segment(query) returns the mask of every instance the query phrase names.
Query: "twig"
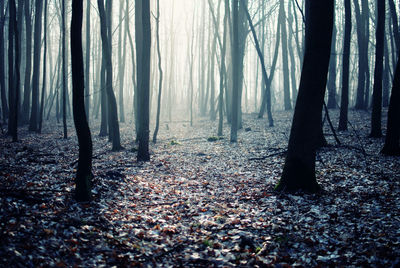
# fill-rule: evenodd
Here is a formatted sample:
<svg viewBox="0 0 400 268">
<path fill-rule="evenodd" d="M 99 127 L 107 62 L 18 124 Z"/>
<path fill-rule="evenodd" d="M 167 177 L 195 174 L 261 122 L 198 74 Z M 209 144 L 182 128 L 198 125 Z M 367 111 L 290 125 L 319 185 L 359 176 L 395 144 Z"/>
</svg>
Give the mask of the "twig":
<svg viewBox="0 0 400 268">
<path fill-rule="evenodd" d="M 283 154 L 287 153 L 287 150 L 283 150 L 285 151 L 281 151 L 276 153 L 271 154 L 261 157 L 250 158 L 248 159 L 249 161 L 256 160 L 265 160 L 267 158 Z"/>
<path fill-rule="evenodd" d="M 326 105 L 325 100 L 323 104 L 324 105 L 325 113 L 326 116 L 332 132 L 336 141 L 339 146 L 341 143 L 337 136 L 336 132 L 334 128 L 330 118 L 328 109 Z"/>
</svg>

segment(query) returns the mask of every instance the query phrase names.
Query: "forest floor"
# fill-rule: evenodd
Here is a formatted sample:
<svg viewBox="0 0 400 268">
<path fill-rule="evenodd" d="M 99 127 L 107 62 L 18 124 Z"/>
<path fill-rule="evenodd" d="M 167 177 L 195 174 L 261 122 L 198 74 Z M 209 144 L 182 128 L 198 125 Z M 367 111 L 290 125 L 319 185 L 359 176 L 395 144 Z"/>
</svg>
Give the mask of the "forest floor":
<svg viewBox="0 0 400 268">
<path fill-rule="evenodd" d="M 47 125 L 40 136 L 20 128 L 20 142 L 14 143 L 3 135 L 0 139 L 0 266 L 19 267 L 50 266 L 64 267 L 125 266 L 264 266 L 280 264 L 311 266 L 376 266 L 393 267 L 400 264 L 400 158 L 379 155 L 384 139 L 368 139 L 369 113 L 350 111 L 350 117 L 355 130 L 338 133 L 343 145 L 337 147 L 329 129 L 324 129 L 330 146 L 319 150 L 317 158 L 317 178 L 324 190 L 323 194 L 279 194 L 272 191 L 281 174 L 290 128 L 292 114 L 288 112 L 275 112 L 275 128 L 269 128 L 265 119 L 257 120 L 255 115 L 244 115 L 243 130 L 239 130 L 239 141 L 235 144 L 230 143 L 228 126 L 224 125 L 225 138 L 212 141 L 218 123 L 199 118 L 192 127 L 185 121 L 162 123 L 157 144 L 151 144 L 151 162 L 139 164 L 135 158 L 132 123 L 120 124 L 124 150 L 111 153 L 111 146 L 104 137 L 98 137 L 98 124 L 92 128 L 94 149 L 93 170 L 93 202 L 79 204 L 73 200 L 74 178 L 78 150 L 73 124 L 69 125 L 70 139 L 62 139 L 62 124 Z M 331 111 L 333 122 L 337 125 L 338 111 Z"/>
</svg>

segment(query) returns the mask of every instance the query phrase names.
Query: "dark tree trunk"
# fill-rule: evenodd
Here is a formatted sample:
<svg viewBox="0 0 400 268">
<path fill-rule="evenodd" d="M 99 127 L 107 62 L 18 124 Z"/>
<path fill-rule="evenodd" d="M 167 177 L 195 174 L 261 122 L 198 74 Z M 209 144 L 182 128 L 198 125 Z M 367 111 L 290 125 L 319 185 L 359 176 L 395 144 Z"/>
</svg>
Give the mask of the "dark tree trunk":
<svg viewBox="0 0 400 268">
<path fill-rule="evenodd" d="M 393 82 L 388 113 L 387 128 L 385 140 L 385 143 L 381 152 L 381 153 L 385 155 L 396 156 L 400 156 L 400 143 L 399 145 L 400 139 L 400 53 L 398 53 L 398 59 Z"/>
<path fill-rule="evenodd" d="M 384 50 L 384 62 L 383 79 L 383 83 L 382 102 L 382 106 L 384 107 L 388 107 L 389 105 L 389 99 L 390 79 L 390 72 L 391 70 L 390 65 L 390 61 L 388 43 L 386 36 L 384 41 L 385 45 Z"/>
<path fill-rule="evenodd" d="M 365 107 L 364 102 L 364 98 L 366 83 L 366 73 L 365 71 L 366 67 L 366 61 L 368 64 L 368 58 L 364 58 L 365 52 L 365 47 L 367 46 L 367 42 L 365 39 L 365 24 L 362 17 L 361 10 L 358 0 L 354 0 L 355 10 L 357 25 L 356 30 L 357 28 L 357 33 L 358 55 L 358 83 L 356 97 L 356 102 L 355 109 L 362 109 Z"/>
<path fill-rule="evenodd" d="M 120 136 L 117 109 L 116 99 L 113 91 L 112 84 L 112 66 L 111 53 L 110 40 L 112 36 L 107 32 L 107 28 L 108 22 L 104 6 L 103 0 L 98 0 L 98 4 L 101 24 L 102 51 L 105 58 L 106 72 L 106 88 L 108 104 L 108 116 L 110 136 L 112 143 L 112 150 L 117 151 L 122 149 L 120 142 Z M 110 9 L 108 6 L 108 12 Z"/>
<path fill-rule="evenodd" d="M 44 41 L 43 61 L 43 74 L 42 87 L 41 98 L 39 116 L 39 122 L 38 133 L 41 133 L 42 129 L 43 118 L 44 106 L 44 99 L 46 87 L 46 77 L 47 53 L 47 15 L 48 7 L 47 9 L 48 4 L 48 0 L 44 0 L 45 5 L 44 8 L 44 38 L 43 43 Z"/>
<path fill-rule="evenodd" d="M 68 70 L 67 66 L 66 49 L 66 42 L 65 38 L 66 32 L 65 19 L 66 21 L 65 15 L 66 17 L 65 10 L 65 0 L 62 0 L 61 15 L 62 24 L 61 27 L 61 31 L 62 39 L 61 37 L 62 47 L 62 107 L 63 125 L 63 129 L 64 139 L 68 138 L 67 126 L 66 117 L 67 95 L 67 74 Z"/>
<path fill-rule="evenodd" d="M 83 0 L 73 0 L 72 5 L 71 36 L 71 49 L 72 71 L 73 97 L 73 117 L 79 145 L 79 154 L 78 167 L 75 182 L 76 186 L 75 193 L 75 199 L 78 201 L 89 201 L 91 198 L 91 190 L 90 184 L 92 176 L 91 167 L 92 169 L 92 144 L 91 135 L 86 116 L 84 99 L 84 69 L 82 43 L 82 28 L 83 6 Z"/>
<path fill-rule="evenodd" d="M 31 83 L 32 61 L 32 33 L 31 12 L 31 8 L 30 1 L 26 0 L 24 5 L 25 25 L 25 42 L 26 49 L 25 60 L 26 62 L 25 67 L 24 90 L 24 95 L 21 116 L 21 123 L 26 125 L 29 121 L 29 112 L 31 92 Z"/>
<path fill-rule="evenodd" d="M 4 38 L 4 29 L 6 16 L 4 8 L 4 3 L 6 2 L 2 0 L 1 2 L 0 0 L 0 78 L 1 96 L 2 110 L 3 122 L 5 123 L 8 117 L 9 112 L 9 108 L 7 102 L 6 92 L 5 71 L 5 66 L 4 43 L 5 45 Z"/>
<path fill-rule="evenodd" d="M 150 11 L 150 5 L 149 1 L 145 1 L 135 0 L 136 11 L 135 15 L 136 15 L 135 21 L 137 37 L 136 39 L 137 49 L 136 53 L 137 63 L 138 101 L 139 125 L 139 133 L 138 131 L 139 144 L 137 158 L 138 161 L 150 161 L 149 146 L 149 110 L 150 90 L 149 86 L 150 80 L 150 65 L 151 43 Z"/>
<path fill-rule="evenodd" d="M 343 52 L 342 75 L 342 85 L 341 102 L 339 123 L 338 130 L 343 131 L 347 130 L 348 114 L 349 92 L 349 68 L 350 54 L 351 30 L 352 26 L 351 17 L 351 5 L 350 0 L 344 0 L 345 8 L 345 29 L 343 45 Z"/>
<path fill-rule="evenodd" d="M 9 117 L 8 132 L 12 137 L 12 139 L 15 143 L 18 139 L 17 127 L 18 125 L 19 87 L 20 81 L 20 71 L 19 38 L 18 28 L 16 16 L 16 5 L 15 0 L 10 0 L 9 5 L 9 44 L 8 51 L 9 79 L 9 104 L 10 110 Z"/>
<path fill-rule="evenodd" d="M 90 116 L 90 112 L 89 114 L 90 108 L 90 82 L 89 84 L 90 78 L 90 56 L 91 48 L 90 33 L 91 29 L 90 18 L 90 8 L 91 10 L 90 0 L 87 0 L 86 11 L 86 45 L 85 66 L 85 110 L 87 119 L 89 122 Z"/>
<path fill-rule="evenodd" d="M 36 1 L 35 10 L 35 23 L 34 46 L 34 60 L 33 65 L 32 88 L 32 99 L 30 120 L 29 129 L 31 131 L 37 131 L 38 127 L 39 98 L 39 88 L 40 66 L 41 35 L 42 27 L 42 10 L 43 4 L 42 6 L 43 1 Z"/>
<path fill-rule="evenodd" d="M 281 24 L 282 44 L 282 60 L 283 74 L 284 82 L 283 80 L 284 88 L 284 106 L 285 110 L 290 110 L 292 109 L 290 93 L 289 75 L 288 60 L 288 42 L 287 38 L 286 21 L 286 17 L 284 7 L 284 1 L 280 1 L 279 16 L 279 23 Z"/>
<path fill-rule="evenodd" d="M 396 50 L 395 50 L 397 53 L 400 49 L 400 35 L 398 21 L 398 16 L 396 12 L 396 9 L 395 4 L 393 0 L 388 0 L 390 9 L 392 23 L 393 31 L 394 36 L 396 45 Z"/>
<path fill-rule="evenodd" d="M 334 6 L 334 0 L 320 1 L 306 0 L 307 13 L 305 53 L 303 66 L 299 88 L 289 142 L 288 151 L 285 162 L 281 179 L 275 189 L 279 191 L 293 191 L 302 190 L 310 192 L 316 192 L 321 189 L 316 180 L 315 169 L 316 143 L 321 120 L 323 103 L 325 94 L 330 53 L 333 22 Z"/>
<path fill-rule="evenodd" d="M 385 23 L 385 0 L 377 0 L 377 19 L 376 42 L 376 47 L 375 70 L 374 76 L 373 97 L 373 102 L 371 122 L 371 130 L 370 137 L 377 138 L 382 137 L 381 125 L 382 103 L 382 79 L 383 63 L 384 45 Z"/>
<path fill-rule="evenodd" d="M 163 74 L 161 58 L 160 42 L 159 33 L 159 27 L 160 13 L 159 0 L 157 0 L 157 5 L 156 24 L 156 28 L 157 48 L 158 64 L 159 76 L 159 80 L 158 89 L 159 87 L 157 102 L 157 103 L 156 126 L 153 135 L 153 142 L 156 143 L 157 139 L 157 133 L 158 135 L 160 117 L 161 103 L 161 96 L 162 90 Z"/>
</svg>

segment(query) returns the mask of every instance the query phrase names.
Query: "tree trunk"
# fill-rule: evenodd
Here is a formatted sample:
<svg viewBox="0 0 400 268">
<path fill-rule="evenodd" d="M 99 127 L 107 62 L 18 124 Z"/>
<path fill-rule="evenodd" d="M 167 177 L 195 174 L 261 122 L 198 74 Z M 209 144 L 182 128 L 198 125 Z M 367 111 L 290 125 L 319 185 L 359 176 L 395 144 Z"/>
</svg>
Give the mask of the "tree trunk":
<svg viewBox="0 0 400 268">
<path fill-rule="evenodd" d="M 149 108 L 150 90 L 149 86 L 150 80 L 150 64 L 151 42 L 150 13 L 150 5 L 149 1 L 145 1 L 135 0 L 136 11 L 135 14 L 136 37 L 137 51 L 136 50 L 137 66 L 138 98 L 139 127 L 139 134 L 138 132 L 139 144 L 137 158 L 138 161 L 150 161 L 149 148 Z"/>
<path fill-rule="evenodd" d="M 400 137 L 400 53 L 398 53 L 398 59 L 395 72 L 393 81 L 389 107 L 388 114 L 386 135 L 385 139 L 385 143 L 381 151 L 381 153 L 385 155 L 396 156 L 400 156 L 400 143 L 399 145 Z"/>
<path fill-rule="evenodd" d="M 356 102 L 355 109 L 363 109 L 365 105 L 364 104 L 364 99 L 366 79 L 365 75 L 366 61 L 368 62 L 368 58 L 364 58 L 366 42 L 364 34 L 365 34 L 365 26 L 364 22 L 362 18 L 360 6 L 358 0 L 354 0 L 355 10 L 357 25 L 356 30 L 357 28 L 357 33 L 358 55 L 358 83 L 356 97 Z"/>
<path fill-rule="evenodd" d="M 32 30 L 31 15 L 32 17 L 31 10 L 31 5 L 29 0 L 26 0 L 24 5 L 25 27 L 25 45 L 26 49 L 25 54 L 25 66 L 24 89 L 24 94 L 21 115 L 21 123 L 26 125 L 29 121 L 29 110 L 30 106 L 31 88 L 31 84 L 32 62 Z"/>
<path fill-rule="evenodd" d="M 232 69 L 233 69 L 232 74 L 233 79 L 232 100 L 232 116 L 231 129 L 230 142 L 237 142 L 237 132 L 239 124 L 238 120 L 239 114 L 239 89 L 240 91 L 239 84 L 240 80 L 239 75 L 239 68 L 240 70 L 239 63 L 240 59 L 239 58 L 239 28 L 238 30 L 239 24 L 239 0 L 232 0 L 232 8 L 233 18 L 232 29 L 233 33 L 232 50 L 232 60 L 233 64 Z"/>
<path fill-rule="evenodd" d="M 90 115 L 89 110 L 90 112 L 90 82 L 89 84 L 90 78 L 90 58 L 91 46 L 90 33 L 91 29 L 90 18 L 90 8 L 91 10 L 90 0 L 87 0 L 86 11 L 86 53 L 85 58 L 86 56 L 85 65 L 85 107 L 86 117 L 89 122 Z"/>
<path fill-rule="evenodd" d="M 78 201 L 89 201 L 91 198 L 91 179 L 93 175 L 91 171 L 92 165 L 92 144 L 91 135 L 86 116 L 85 109 L 84 86 L 84 66 L 83 61 L 82 38 L 83 0 L 72 0 L 71 40 L 72 79 L 73 87 L 73 117 L 79 145 L 79 152 L 78 167 L 75 182 L 76 186 L 75 191 L 75 199 Z"/>
<path fill-rule="evenodd" d="M 329 69 L 328 90 L 328 99 L 327 108 L 330 109 L 335 109 L 337 105 L 336 102 L 336 71 L 337 73 L 336 66 L 336 28 L 334 24 L 332 38 L 331 53 Z"/>
<path fill-rule="evenodd" d="M 158 60 L 159 80 L 158 89 L 159 87 L 157 103 L 156 125 L 153 135 L 153 142 L 156 143 L 157 139 L 158 130 L 159 130 L 161 103 L 162 84 L 163 80 L 163 74 L 161 58 L 160 42 L 159 33 L 159 27 L 160 13 L 159 0 L 157 0 L 157 7 L 156 24 L 157 52 Z"/>
<path fill-rule="evenodd" d="M 18 133 L 17 129 L 18 123 L 18 114 L 20 74 L 20 69 L 19 38 L 18 27 L 16 17 L 16 5 L 15 0 L 10 0 L 9 5 L 9 45 L 8 49 L 9 81 L 9 106 L 10 110 L 9 117 L 8 132 L 12 137 L 13 142 L 16 142 L 18 139 Z"/>
<path fill-rule="evenodd" d="M 62 9 L 61 15 L 62 23 L 61 27 L 61 31 L 62 39 L 61 37 L 62 47 L 62 105 L 63 125 L 63 129 L 64 139 L 68 139 L 67 124 L 66 119 L 67 97 L 67 74 L 68 70 L 67 66 L 66 49 L 66 32 L 65 19 L 66 21 L 65 15 L 66 17 L 65 10 L 65 0 L 62 0 L 62 5 L 61 9 Z"/>
<path fill-rule="evenodd" d="M 376 44 L 375 72 L 374 75 L 373 98 L 373 102 L 371 122 L 371 130 L 370 137 L 377 138 L 382 137 L 381 126 L 382 102 L 382 79 L 383 63 L 384 45 L 385 23 L 385 0 L 377 0 L 377 10 L 378 8 L 377 17 Z"/>
<path fill-rule="evenodd" d="M 1 0 L 3 1 L 0 1 L 0 78 L 1 96 L 2 110 L 3 122 L 5 123 L 8 117 L 9 112 L 9 108 L 7 102 L 6 92 L 5 71 L 5 66 L 4 43 L 5 45 L 4 38 L 4 33 L 6 14 L 5 15 L 4 5 L 5 1 Z"/>
<path fill-rule="evenodd" d="M 112 36 L 107 32 L 107 28 L 108 22 L 104 6 L 103 0 L 98 0 L 99 13 L 100 17 L 101 25 L 102 52 L 105 59 L 106 75 L 106 88 L 108 104 L 108 117 L 110 136 L 112 143 L 112 150 L 115 151 L 121 150 L 119 126 L 116 99 L 113 91 L 112 84 L 113 80 L 112 71 L 112 66 L 111 53 L 110 40 Z"/>
<path fill-rule="evenodd" d="M 284 106 L 285 110 L 290 110 L 292 109 L 290 93 L 289 77 L 288 58 L 288 42 L 287 38 L 286 21 L 286 17 L 284 7 L 284 1 L 280 1 L 279 16 L 279 23 L 281 24 L 282 44 L 282 58 L 283 76 L 284 82 L 283 80 L 284 88 Z"/>
<path fill-rule="evenodd" d="M 39 116 L 39 122 L 38 133 L 41 133 L 42 129 L 43 118 L 44 106 L 44 99 L 46 87 L 46 75 L 47 55 L 47 21 L 48 1 L 44 0 L 45 5 L 44 10 L 44 38 L 43 43 L 44 41 L 43 61 L 43 74 L 41 98 Z"/>
<path fill-rule="evenodd" d="M 338 130 L 343 131 L 347 130 L 348 114 L 349 92 L 349 68 L 350 54 L 351 30 L 352 26 L 351 17 L 351 5 L 350 0 L 345 0 L 344 5 L 345 3 L 345 29 L 343 45 L 343 52 L 342 75 L 342 88 L 341 99 L 340 114 Z"/>
<path fill-rule="evenodd" d="M 305 52 L 304 60 L 299 89 L 290 136 L 288 150 L 281 179 L 275 189 L 279 191 L 293 191 L 302 190 L 310 192 L 316 192 L 321 189 L 316 180 L 315 171 L 316 142 L 320 125 L 322 113 L 322 109 L 326 87 L 330 53 L 333 22 L 334 4 L 334 0 L 322 1 L 317 1 L 307 0 L 306 5 L 307 10 Z"/>
<path fill-rule="evenodd" d="M 35 23 L 34 46 L 34 60 L 33 65 L 32 88 L 32 102 L 29 129 L 31 131 L 37 131 L 38 126 L 39 92 L 39 86 L 40 66 L 41 44 L 42 19 L 42 6 L 43 1 L 36 1 L 35 10 Z"/>
</svg>

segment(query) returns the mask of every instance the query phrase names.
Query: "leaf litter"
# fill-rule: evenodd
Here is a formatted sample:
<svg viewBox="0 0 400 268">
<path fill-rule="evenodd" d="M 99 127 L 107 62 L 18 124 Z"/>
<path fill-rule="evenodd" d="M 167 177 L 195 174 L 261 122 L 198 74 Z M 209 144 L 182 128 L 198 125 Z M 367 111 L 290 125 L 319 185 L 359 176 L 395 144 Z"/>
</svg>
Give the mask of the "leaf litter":
<svg viewBox="0 0 400 268">
<path fill-rule="evenodd" d="M 93 170 L 93 202 L 78 204 L 73 199 L 73 180 L 76 169 L 77 144 L 74 132 L 68 140 L 61 139 L 62 125 L 45 128 L 42 135 L 22 131 L 22 142 L 13 143 L 7 138 L 1 137 L 0 174 L 0 264 L 18 267 L 53 266 L 222 266 L 373 266 L 395 267 L 400 264 L 400 222 L 399 181 L 400 159 L 378 155 L 384 139 L 368 139 L 368 113 L 352 111 L 351 115 L 357 130 L 338 133 L 342 143 L 349 146 L 336 146 L 329 129 L 325 129 L 327 140 L 332 146 L 319 150 L 317 158 L 317 178 L 325 192 L 319 195 L 299 194 L 278 194 L 272 191 L 281 173 L 289 134 L 291 113 L 276 112 L 276 127 L 268 128 L 266 120 L 256 120 L 254 115 L 244 115 L 244 128 L 239 133 L 239 143 L 231 144 L 228 138 L 215 138 L 217 123 L 199 119 L 192 128 L 187 122 L 171 122 L 161 128 L 158 144 L 151 144 L 151 161 L 147 163 L 136 163 L 136 153 L 129 149 L 112 153 L 106 138 L 99 138 L 93 130 L 94 149 Z M 121 133 L 125 148 L 134 148 L 132 123 L 121 124 Z M 338 114 L 336 110 L 332 114 L 333 121 L 337 120 Z M 94 123 L 93 129 L 97 130 L 98 125 Z M 226 133 L 230 126 L 224 125 Z"/>
</svg>

